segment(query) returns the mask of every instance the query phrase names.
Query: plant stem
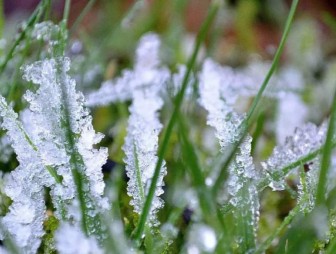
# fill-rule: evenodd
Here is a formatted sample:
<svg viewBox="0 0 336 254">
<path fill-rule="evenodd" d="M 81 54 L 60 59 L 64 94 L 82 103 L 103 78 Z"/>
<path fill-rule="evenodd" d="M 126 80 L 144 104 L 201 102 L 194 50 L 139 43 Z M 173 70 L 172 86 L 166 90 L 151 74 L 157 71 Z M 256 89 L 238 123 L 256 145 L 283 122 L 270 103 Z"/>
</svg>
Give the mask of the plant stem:
<svg viewBox="0 0 336 254">
<path fill-rule="evenodd" d="M 143 233 L 144 229 L 150 209 L 152 201 L 154 197 L 156 186 L 160 173 L 160 171 L 163 161 L 175 123 L 177 119 L 179 111 L 183 101 L 184 96 L 188 83 L 191 72 L 195 65 L 197 56 L 200 49 L 201 45 L 204 40 L 207 33 L 216 15 L 220 5 L 218 1 L 213 1 L 211 5 L 207 16 L 197 36 L 196 43 L 194 48 L 193 53 L 187 65 L 187 70 L 183 80 L 181 89 L 177 95 L 175 101 L 175 105 L 174 110 L 171 116 L 166 130 L 163 139 L 158 155 L 158 161 L 155 168 L 147 198 L 138 224 L 133 234 L 135 240 L 139 241 Z"/>
</svg>

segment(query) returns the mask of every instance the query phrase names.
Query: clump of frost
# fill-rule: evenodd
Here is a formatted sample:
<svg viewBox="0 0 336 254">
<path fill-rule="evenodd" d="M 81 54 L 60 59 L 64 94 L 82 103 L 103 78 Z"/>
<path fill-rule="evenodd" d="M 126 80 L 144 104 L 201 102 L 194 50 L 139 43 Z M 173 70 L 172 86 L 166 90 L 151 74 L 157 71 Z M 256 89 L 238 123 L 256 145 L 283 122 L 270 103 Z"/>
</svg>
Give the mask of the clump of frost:
<svg viewBox="0 0 336 254">
<path fill-rule="evenodd" d="M 135 89 L 149 85 L 160 86 L 162 87 L 170 78 L 170 73 L 168 69 L 164 67 L 161 67 L 160 54 L 160 40 L 158 35 L 151 33 L 145 35 L 141 38 L 136 51 L 134 70 L 127 70 L 123 71 L 121 77 L 114 80 L 105 81 L 100 89 L 88 95 L 86 105 L 91 106 L 97 106 L 106 105 L 120 101 L 130 100 L 132 98 L 132 94 Z"/>
<path fill-rule="evenodd" d="M 318 127 L 311 123 L 309 123 L 297 128 L 292 136 L 287 137 L 284 145 L 276 146 L 273 151 L 272 155 L 264 162 L 262 162 L 262 166 L 265 171 L 271 176 L 271 180 L 270 187 L 274 190 L 284 190 L 284 181 L 286 174 L 281 170 L 292 163 L 315 151 L 321 147 L 324 143 L 326 135 L 327 130 L 326 123 L 324 123 L 319 127 Z M 309 170 L 308 174 L 315 174 L 315 170 Z M 309 181 L 316 181 L 316 177 L 312 176 Z M 313 165 L 317 165 L 317 161 L 313 161 Z M 313 169 L 317 167 L 311 165 Z M 313 183 L 308 185 L 314 186 Z"/>
<path fill-rule="evenodd" d="M 188 238 L 186 248 L 186 253 L 191 254 L 212 253 L 214 252 L 217 245 L 217 239 L 215 231 L 210 227 L 204 224 L 194 224 L 190 229 L 188 234 Z"/>
<path fill-rule="evenodd" d="M 200 104 L 208 111 L 207 122 L 208 124 L 216 129 L 216 135 L 220 142 L 222 148 L 226 147 L 228 144 L 233 143 L 239 139 L 240 135 L 240 127 L 244 119 L 244 115 L 240 115 L 234 111 L 233 106 L 237 98 L 237 94 L 235 88 L 236 77 L 233 70 L 229 67 L 225 68 L 220 66 L 208 58 L 204 63 L 202 70 L 199 76 L 199 82 Z"/>
<path fill-rule="evenodd" d="M 58 229 L 55 233 L 55 239 L 56 247 L 57 251 L 61 254 L 75 254 L 79 253 L 84 254 L 102 254 L 104 253 L 99 246 L 97 242 L 94 238 L 90 237 L 86 237 L 79 227 L 72 225 L 68 223 L 62 223 Z"/>
</svg>

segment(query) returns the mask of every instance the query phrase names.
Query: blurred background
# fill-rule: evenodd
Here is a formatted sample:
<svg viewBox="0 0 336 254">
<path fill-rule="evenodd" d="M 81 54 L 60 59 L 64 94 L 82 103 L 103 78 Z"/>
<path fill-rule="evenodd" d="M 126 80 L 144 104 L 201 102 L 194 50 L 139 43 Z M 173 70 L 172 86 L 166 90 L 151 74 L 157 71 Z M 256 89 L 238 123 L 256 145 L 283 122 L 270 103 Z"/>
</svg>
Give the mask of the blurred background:
<svg viewBox="0 0 336 254">
<path fill-rule="evenodd" d="M 161 36 L 164 49 L 162 53 L 163 62 L 169 66 L 172 70 L 176 70 L 178 64 L 185 64 L 191 52 L 196 35 L 209 7 L 210 0 L 142 0 L 138 1 L 124 0 L 72 0 L 69 23 L 69 42 L 67 54 L 72 59 L 71 76 L 77 80 L 77 88 L 86 94 L 98 89 L 104 81 L 117 77 L 124 68 L 132 68 L 134 57 L 134 51 L 140 37 L 148 31 L 157 32 Z M 314 122 L 318 125 L 329 116 L 331 96 L 334 92 L 336 76 L 336 0 L 301 0 L 294 21 L 281 61 L 281 67 L 287 67 L 299 73 L 300 90 L 295 94 L 298 98 L 297 108 L 283 98 L 278 100 L 269 101 L 263 114 L 258 120 L 262 125 L 262 132 L 258 137 L 258 147 L 253 150 L 255 161 L 265 160 L 271 153 L 275 145 L 283 142 L 285 136 L 293 132 L 293 128 L 308 121 Z M 251 75 L 264 77 L 280 40 L 291 3 L 289 0 L 227 0 L 216 18 L 215 22 L 207 36 L 199 57 L 198 68 L 205 56 L 210 56 L 220 63 L 237 68 L 251 67 Z M 129 103 L 122 103 L 91 109 L 96 130 L 106 135 L 101 145 L 109 147 L 109 158 L 121 165 L 123 156 L 122 147 L 126 131 Z M 40 1 L 34 0 L 0 0 L 2 8 L 0 22 L 0 34 L 6 39 L 0 43 L 0 52 L 9 48 L 31 14 Z M 0 92 L 8 96 L 18 111 L 23 108 L 22 95 L 29 85 L 23 82 L 18 67 L 41 58 L 41 44 L 32 45 L 25 43 L 21 58 L 11 60 L 1 81 L 9 85 L 0 87 Z M 262 200 L 261 235 L 266 237 L 282 220 L 294 206 L 295 201 L 288 192 L 275 193 L 267 190 L 263 194 Z M 218 152 L 218 145 L 214 135 L 206 135 L 207 128 L 204 112 L 196 111 L 190 114 L 190 121 L 197 127 L 190 131 L 198 150 L 202 152 L 201 161 L 207 164 L 207 159 Z M 58 23 L 63 16 L 64 1 L 52 0 L 50 8 L 44 19 Z M 175 169 L 183 167 L 176 153 L 177 149 L 170 149 L 166 158 L 168 166 Z M 179 178 L 177 171 L 169 171 L 165 179 L 167 186 Z M 168 118 L 171 108 L 167 107 L 162 110 L 162 119 Z M 288 184 L 295 190 L 298 183 L 289 179 Z M 171 148 L 178 142 L 177 135 L 172 138 Z M 245 112 L 251 100 L 247 100 L 242 107 Z M 12 91 L 6 91 L 6 87 L 16 87 Z M 293 126 L 288 125 L 294 117 Z M 15 163 L 8 168 L 15 168 Z M 285 131 L 280 134 L 279 129 Z"/>
</svg>

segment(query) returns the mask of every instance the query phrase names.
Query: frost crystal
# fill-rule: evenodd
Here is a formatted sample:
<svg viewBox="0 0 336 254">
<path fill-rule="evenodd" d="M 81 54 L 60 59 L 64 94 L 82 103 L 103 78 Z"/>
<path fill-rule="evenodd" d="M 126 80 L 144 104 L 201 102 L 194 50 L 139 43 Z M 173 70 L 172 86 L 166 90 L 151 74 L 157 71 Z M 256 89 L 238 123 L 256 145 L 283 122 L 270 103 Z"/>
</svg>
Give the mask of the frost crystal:
<svg viewBox="0 0 336 254">
<path fill-rule="evenodd" d="M 132 198 L 131 205 L 133 206 L 136 213 L 140 214 L 142 210 L 151 182 L 151 181 L 157 161 L 158 136 L 162 127 L 158 117 L 158 110 L 161 109 L 163 102 L 155 90 L 155 87 L 151 87 L 153 88 L 134 91 L 133 103 L 130 108 L 130 114 L 125 142 L 123 149 L 126 156 L 125 161 L 127 174 L 130 179 L 127 186 L 128 193 Z M 163 201 L 158 197 L 163 193 L 162 186 L 164 185 L 163 178 L 166 173 L 166 168 L 164 164 L 161 169 L 155 192 L 155 195 L 150 212 L 150 221 L 153 225 L 157 225 L 156 214 L 157 210 L 163 206 Z"/>
<path fill-rule="evenodd" d="M 94 238 L 89 238 L 84 235 L 80 228 L 69 224 L 70 223 L 63 223 L 56 232 L 55 235 L 56 246 L 59 253 L 62 254 L 75 254 L 79 253 L 84 254 L 100 254 L 104 253 L 100 248 Z"/>
<path fill-rule="evenodd" d="M 268 172 L 271 176 L 271 180 L 270 187 L 274 190 L 284 190 L 284 179 L 286 175 L 284 173 L 281 169 L 282 169 L 294 162 L 316 150 L 320 148 L 324 143 L 327 130 L 325 122 L 319 128 L 312 123 L 308 123 L 300 128 L 296 128 L 293 136 L 287 137 L 285 144 L 280 146 L 275 147 L 271 156 L 266 162 L 262 162 L 262 166 L 266 172 Z M 309 181 L 316 181 L 316 179 L 312 176 Z M 314 174 L 314 169 L 311 173 L 309 170 L 309 175 Z M 312 164 L 317 165 L 316 161 Z"/>
<path fill-rule="evenodd" d="M 235 86 L 236 78 L 232 69 L 228 68 L 224 68 L 218 65 L 209 59 L 204 62 L 204 64 L 201 72 L 199 76 L 199 81 L 200 103 L 208 112 L 207 123 L 216 129 L 216 135 L 220 142 L 222 148 L 226 147 L 228 144 L 233 143 L 239 139 L 240 134 L 239 127 L 245 117 L 236 113 L 233 109 L 233 105 L 237 98 L 237 94 L 235 90 Z"/>
<path fill-rule="evenodd" d="M 104 187 L 103 176 L 100 170 L 107 157 L 107 149 L 96 150 L 92 147 L 101 139 L 101 135 L 97 135 L 93 129 L 88 111 L 83 107 L 84 103 L 83 96 L 75 91 L 75 82 L 66 73 L 69 69 L 69 59 L 63 58 L 40 61 L 28 66 L 24 70 L 24 77 L 27 81 L 31 81 L 39 86 L 36 92 L 27 91 L 25 98 L 29 104 L 29 109 L 22 113 L 22 117 L 25 126 L 18 120 L 18 116 L 6 103 L 3 97 L 0 98 L 0 110 L 3 121 L 2 126 L 7 132 L 17 156 L 20 166 L 11 173 L 5 184 L 5 192 L 13 201 L 8 214 L 2 218 L 2 222 L 17 244 L 26 253 L 35 253 L 40 244 L 40 240 L 43 235 L 43 222 L 45 218 L 44 188 L 49 187 L 53 203 L 56 210 L 56 215 L 60 219 L 64 217 L 74 219 L 71 215 L 71 209 L 77 201 L 77 196 L 73 176 L 74 169 L 78 171 L 87 180 L 83 182 L 83 190 L 87 208 L 87 216 L 94 217 L 98 212 L 97 208 L 106 208 L 106 200 L 102 198 Z M 88 228 L 89 233 L 93 233 L 95 228 Z M 67 121 L 69 122 L 69 132 L 66 131 Z"/>
<path fill-rule="evenodd" d="M 136 53 L 135 65 L 133 70 L 127 70 L 123 71 L 122 76 L 114 80 L 105 81 L 99 90 L 88 95 L 86 105 L 93 106 L 105 105 L 119 101 L 131 100 L 133 91 L 139 87 L 149 85 L 153 85 L 162 87 L 169 80 L 170 76 L 169 70 L 164 67 L 160 67 L 160 59 L 159 55 L 160 45 L 160 40 L 157 34 L 149 33 L 142 37 L 137 48 Z"/>
</svg>

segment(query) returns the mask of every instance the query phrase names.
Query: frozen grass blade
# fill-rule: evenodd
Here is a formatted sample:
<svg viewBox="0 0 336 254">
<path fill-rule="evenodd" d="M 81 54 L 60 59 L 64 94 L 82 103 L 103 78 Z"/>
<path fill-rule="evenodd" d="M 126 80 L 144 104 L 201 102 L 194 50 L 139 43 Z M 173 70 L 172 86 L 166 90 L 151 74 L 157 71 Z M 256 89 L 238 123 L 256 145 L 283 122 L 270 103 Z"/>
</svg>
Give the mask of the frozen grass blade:
<svg viewBox="0 0 336 254">
<path fill-rule="evenodd" d="M 325 144 L 323 148 L 323 150 L 321 162 L 321 166 L 318 183 L 316 197 L 316 201 L 317 205 L 322 205 L 325 201 L 326 185 L 328 172 L 330 167 L 330 163 L 332 154 L 333 147 L 333 143 L 335 131 L 336 117 L 336 90 L 334 96 L 332 103 L 331 113 Z"/>
<path fill-rule="evenodd" d="M 297 8 L 299 0 L 293 0 L 288 17 L 286 23 L 285 27 L 280 43 L 273 60 L 271 67 L 266 76 L 256 96 L 253 101 L 246 118 L 241 124 L 243 129 L 241 137 L 239 141 L 235 143 L 227 149 L 225 162 L 223 168 L 220 173 L 213 187 L 213 194 L 217 195 L 221 187 L 226 175 L 225 169 L 229 166 L 231 161 L 233 158 L 236 151 L 240 144 L 243 140 L 247 132 L 248 128 L 252 125 L 252 121 L 251 121 L 257 106 L 258 105 L 267 86 L 279 62 L 281 54 L 282 54 L 285 44 L 287 38 L 293 21 L 295 12 Z"/>
<path fill-rule="evenodd" d="M 182 104 L 185 92 L 190 78 L 191 72 L 194 67 L 198 53 L 207 33 L 216 15 L 221 3 L 220 1 L 213 1 L 207 16 L 203 24 L 197 37 L 196 43 L 194 48 L 193 53 L 189 61 L 187 66 L 187 70 L 183 80 L 181 90 L 177 95 L 175 101 L 175 105 L 174 110 L 169 120 L 167 128 L 163 137 L 163 140 L 159 150 L 158 157 L 158 161 L 154 173 L 148 194 L 141 216 L 138 224 L 133 234 L 135 240 L 139 241 L 142 236 L 147 219 L 155 192 L 156 186 L 160 173 L 160 171 L 169 142 L 176 121 L 179 113 L 180 108 Z"/>
</svg>

